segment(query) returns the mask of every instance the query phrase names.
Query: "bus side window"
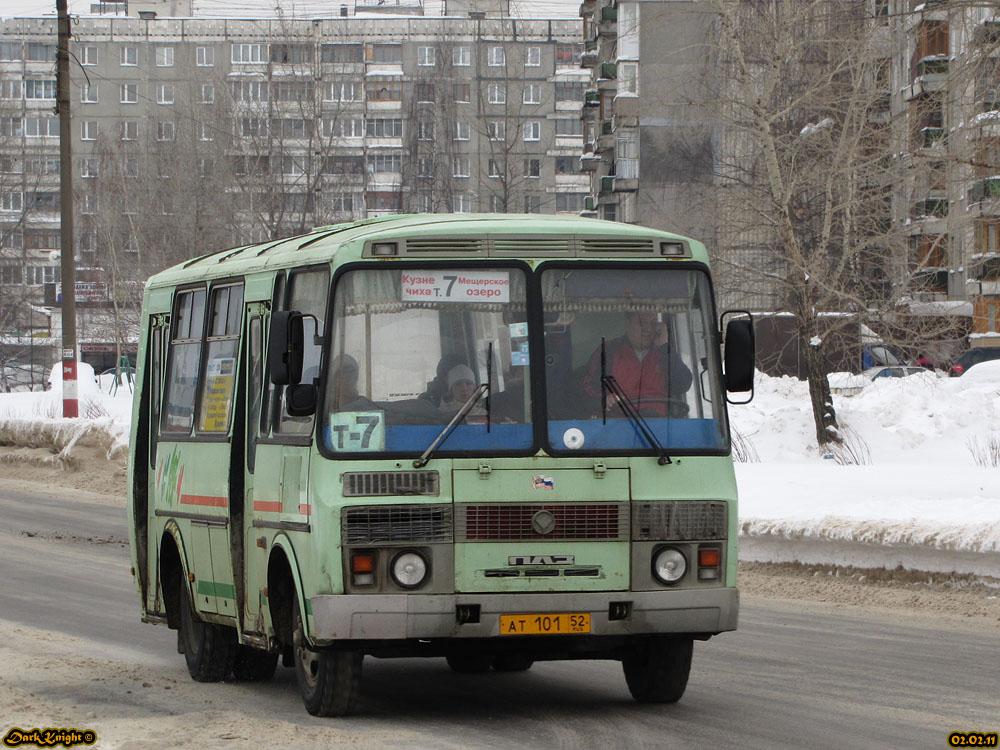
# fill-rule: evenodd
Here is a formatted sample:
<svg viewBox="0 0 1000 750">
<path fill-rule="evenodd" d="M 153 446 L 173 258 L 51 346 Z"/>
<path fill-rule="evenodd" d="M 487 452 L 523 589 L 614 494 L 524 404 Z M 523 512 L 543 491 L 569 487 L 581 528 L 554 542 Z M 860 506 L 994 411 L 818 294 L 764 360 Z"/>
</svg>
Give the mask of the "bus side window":
<svg viewBox="0 0 1000 750">
<path fill-rule="evenodd" d="M 248 375 L 247 414 L 247 467 L 249 472 L 254 472 L 256 442 L 260 432 L 259 422 L 263 396 L 263 381 L 264 377 L 263 362 L 263 328 L 260 316 L 254 316 L 249 323 L 248 359 L 247 370 Z"/>
<path fill-rule="evenodd" d="M 283 389 L 279 388 L 270 382 L 265 360 L 265 373 L 267 392 L 263 403 L 260 424 L 260 432 L 263 437 L 269 436 L 276 421 L 275 415 L 280 405 L 279 398 Z M 275 283 L 273 299 L 272 310 L 281 310 L 285 291 L 285 277 L 283 272 L 279 272 L 275 279 Z"/>
<path fill-rule="evenodd" d="M 284 310 L 296 310 L 310 316 L 304 321 L 305 348 L 300 384 L 311 384 L 319 375 L 322 348 L 316 341 L 324 332 L 323 320 L 326 314 L 326 306 L 329 287 L 329 276 L 326 267 L 293 272 L 289 279 Z M 312 431 L 314 417 L 293 417 L 288 415 L 284 400 L 284 388 L 281 388 L 281 396 L 277 420 L 277 433 L 307 435 Z"/>
<path fill-rule="evenodd" d="M 150 339 L 149 371 L 150 394 L 149 417 L 149 460 L 151 468 L 155 466 L 157 438 L 159 427 L 162 368 L 162 333 L 164 328 L 152 317 L 149 322 L 152 327 Z"/>
<path fill-rule="evenodd" d="M 195 400 L 197 394 L 200 369 L 206 293 L 204 288 L 179 291 L 176 296 L 169 356 L 169 373 L 167 378 L 162 420 L 162 432 L 180 435 L 190 433 L 193 424 Z"/>
<path fill-rule="evenodd" d="M 198 428 L 199 432 L 227 434 L 231 423 L 237 368 L 237 355 L 239 344 L 243 305 L 243 284 L 233 284 L 213 287 L 209 329 L 205 349 L 205 373 L 199 404 L 199 415 Z"/>
</svg>

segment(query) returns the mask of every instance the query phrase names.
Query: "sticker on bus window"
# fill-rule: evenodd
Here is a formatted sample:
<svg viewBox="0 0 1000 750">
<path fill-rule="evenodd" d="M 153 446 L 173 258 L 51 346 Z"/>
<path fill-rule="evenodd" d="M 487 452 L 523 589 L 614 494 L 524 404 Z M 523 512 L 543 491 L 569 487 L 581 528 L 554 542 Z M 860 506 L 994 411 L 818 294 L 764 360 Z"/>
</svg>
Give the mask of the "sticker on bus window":
<svg viewBox="0 0 1000 750">
<path fill-rule="evenodd" d="M 230 357 L 209 359 L 206 369 L 206 378 L 201 421 L 199 430 L 221 432 L 228 429 L 230 404 L 233 390 L 235 371 L 235 359 Z"/>
<path fill-rule="evenodd" d="M 442 301 L 468 303 L 489 302 L 507 303 L 510 299 L 510 280 L 508 271 L 479 271 L 447 270 L 435 271 L 426 270 L 422 271 L 401 271 L 401 301 Z"/>
<path fill-rule="evenodd" d="M 509 324 L 510 337 L 514 338 L 523 338 L 528 336 L 528 325 L 525 321 L 520 323 L 513 323 Z"/>
<path fill-rule="evenodd" d="M 330 414 L 329 421 L 330 444 L 334 450 L 350 452 L 383 451 L 385 444 L 385 433 L 383 412 L 337 412 Z"/>
</svg>

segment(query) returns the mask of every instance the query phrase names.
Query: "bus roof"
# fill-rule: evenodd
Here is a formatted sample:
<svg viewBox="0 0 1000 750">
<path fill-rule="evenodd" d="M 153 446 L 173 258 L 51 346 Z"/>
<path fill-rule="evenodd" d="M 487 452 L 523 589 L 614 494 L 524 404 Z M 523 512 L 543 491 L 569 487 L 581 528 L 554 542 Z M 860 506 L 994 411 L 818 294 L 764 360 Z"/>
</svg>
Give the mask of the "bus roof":
<svg viewBox="0 0 1000 750">
<path fill-rule="evenodd" d="M 695 260 L 708 263 L 707 253 L 701 244 L 680 235 L 614 221 L 606 221 L 563 214 L 548 215 L 530 214 L 464 214 L 400 214 L 319 227 L 303 234 L 267 242 L 215 251 L 171 267 L 152 276 L 147 283 L 148 288 L 170 286 L 205 279 L 240 275 L 257 270 L 306 265 L 329 261 L 338 251 L 353 244 L 356 249 L 356 259 L 361 259 L 361 250 L 366 240 L 418 239 L 514 236 L 530 246 L 530 238 L 556 235 L 595 238 L 654 238 L 686 241 Z M 504 253 L 505 257 L 543 258 L 547 255 L 541 250 L 527 251 L 520 257 L 514 249 Z M 420 258 L 458 257 L 453 249 L 447 253 L 421 252 Z M 614 257 L 613 251 L 603 255 L 594 252 L 593 259 Z"/>
</svg>

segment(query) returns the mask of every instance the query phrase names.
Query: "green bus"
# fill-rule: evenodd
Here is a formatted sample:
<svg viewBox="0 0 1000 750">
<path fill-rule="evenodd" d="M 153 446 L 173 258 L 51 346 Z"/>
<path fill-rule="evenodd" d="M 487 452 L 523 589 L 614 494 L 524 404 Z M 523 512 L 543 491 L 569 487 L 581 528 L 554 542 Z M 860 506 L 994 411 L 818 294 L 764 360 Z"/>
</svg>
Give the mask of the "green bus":
<svg viewBox="0 0 1000 750">
<path fill-rule="evenodd" d="M 294 668 L 305 707 L 314 715 L 340 715 L 356 710 L 362 657 L 442 656 L 458 672 L 519 671 L 542 659 L 621 660 L 629 691 L 640 702 L 678 701 L 688 680 L 693 642 L 737 628 L 737 504 L 726 407 L 729 392 L 753 392 L 753 326 L 747 313 L 717 319 L 706 249 L 693 239 L 634 226 L 573 216 L 394 215 L 318 228 L 304 235 L 207 254 L 154 275 L 145 288 L 131 442 L 129 518 L 133 571 L 145 621 L 178 630 L 177 644 L 195 681 L 267 680 L 281 663 Z"/>
</svg>

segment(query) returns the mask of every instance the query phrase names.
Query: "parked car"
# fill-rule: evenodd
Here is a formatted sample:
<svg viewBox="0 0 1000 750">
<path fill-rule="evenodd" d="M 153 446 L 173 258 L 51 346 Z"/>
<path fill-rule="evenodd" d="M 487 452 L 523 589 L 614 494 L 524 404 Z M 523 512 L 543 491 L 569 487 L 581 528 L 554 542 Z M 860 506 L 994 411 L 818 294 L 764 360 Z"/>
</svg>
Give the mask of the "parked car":
<svg viewBox="0 0 1000 750">
<path fill-rule="evenodd" d="M 8 362 L 0 371 L 0 392 L 26 391 L 31 390 L 33 386 L 42 387 L 43 377 L 37 370 L 33 370 L 32 366 L 16 362 Z"/>
<path fill-rule="evenodd" d="M 918 374 L 926 374 L 931 371 L 923 367 L 902 365 L 900 366 L 886 366 L 869 368 L 863 371 L 862 375 L 872 381 L 882 378 L 898 378 Z"/>
<path fill-rule="evenodd" d="M 961 376 L 965 372 L 971 367 L 982 362 L 996 360 L 1000 359 L 1000 347 L 973 347 L 959 356 L 949 370 L 949 375 L 953 377 Z"/>
</svg>

